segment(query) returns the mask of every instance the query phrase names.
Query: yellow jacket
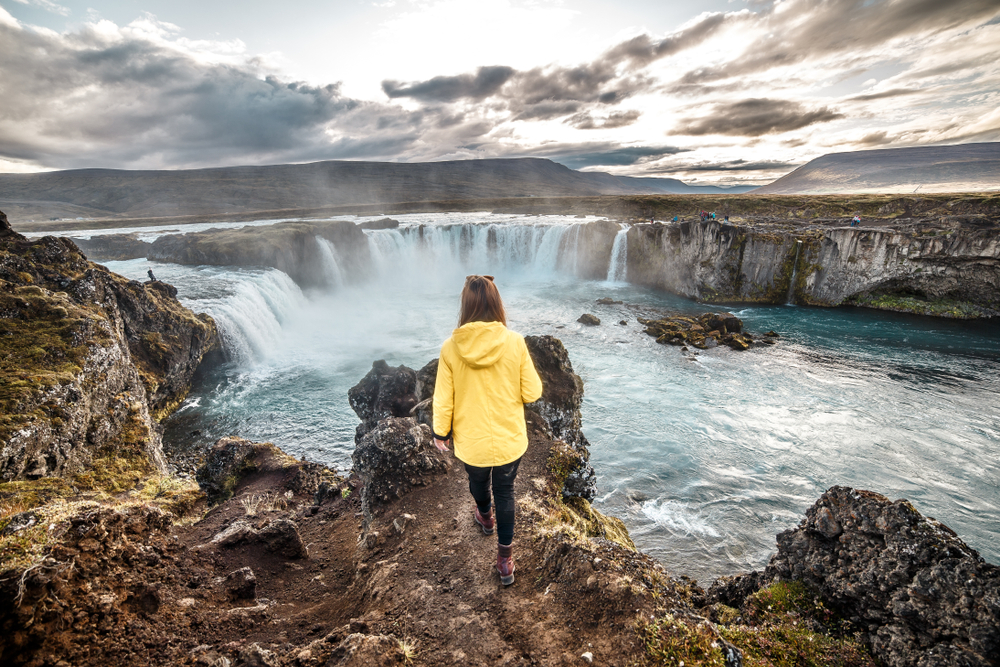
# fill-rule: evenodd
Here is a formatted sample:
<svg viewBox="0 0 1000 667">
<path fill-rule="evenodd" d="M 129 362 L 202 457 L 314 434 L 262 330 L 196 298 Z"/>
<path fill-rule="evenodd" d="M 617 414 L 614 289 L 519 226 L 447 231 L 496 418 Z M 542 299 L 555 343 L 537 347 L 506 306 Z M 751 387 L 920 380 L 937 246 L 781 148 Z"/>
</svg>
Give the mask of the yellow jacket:
<svg viewBox="0 0 1000 667">
<path fill-rule="evenodd" d="M 457 329 L 442 345 L 433 400 L 433 432 L 441 439 L 452 433 L 455 455 L 459 460 L 476 467 L 500 466 L 515 461 L 525 453 L 528 445 L 523 405 L 537 400 L 542 395 L 542 385 L 522 336 L 509 330 L 501 322 L 470 322 Z"/>
</svg>

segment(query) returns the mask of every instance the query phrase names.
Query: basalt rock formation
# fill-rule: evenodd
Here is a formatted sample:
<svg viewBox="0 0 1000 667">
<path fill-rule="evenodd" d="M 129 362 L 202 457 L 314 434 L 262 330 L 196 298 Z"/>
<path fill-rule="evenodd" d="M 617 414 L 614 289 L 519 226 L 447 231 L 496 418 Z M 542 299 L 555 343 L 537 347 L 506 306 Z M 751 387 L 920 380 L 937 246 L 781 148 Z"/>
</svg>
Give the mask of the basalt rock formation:
<svg viewBox="0 0 1000 667">
<path fill-rule="evenodd" d="M 276 268 L 286 273 L 302 287 L 337 285 L 342 280 L 351 281 L 367 274 L 370 268 L 370 258 L 367 237 L 357 225 L 348 221 L 294 221 L 265 226 L 251 226 L 229 230 L 216 229 L 179 235 L 167 235 L 157 238 L 151 245 L 147 255 L 149 259 L 188 265 L 206 265 Z"/>
<path fill-rule="evenodd" d="M 773 580 L 801 581 L 818 591 L 862 636 L 874 655 L 889 667 L 922 665 L 994 667 L 1000 654 L 1000 568 L 987 563 L 946 526 L 919 513 L 907 500 L 892 501 L 876 493 L 834 486 L 820 498 L 797 528 L 778 534 L 778 550 L 764 571 L 721 580 L 709 590 L 708 597 L 732 606 L 740 606 L 747 595 Z"/>
<path fill-rule="evenodd" d="M 0 369 L 3 378 L 0 394 L 0 478 L 7 480 L 60 476 L 84 469 L 96 458 L 125 459 L 132 457 L 156 469 L 164 468 L 158 419 L 173 410 L 186 394 L 196 367 L 219 343 L 214 322 L 207 316 L 194 314 L 177 302 L 175 289 L 165 283 L 128 281 L 87 260 L 70 240 L 51 237 L 30 241 L 12 231 L 5 216 L 0 212 Z"/>
<path fill-rule="evenodd" d="M 828 306 L 856 303 L 875 307 L 888 306 L 879 300 L 890 296 L 911 297 L 924 302 L 946 302 L 952 305 L 918 311 L 954 317 L 991 316 L 1000 312 L 1000 229 L 995 218 L 984 216 L 955 216 L 929 220 L 916 219 L 880 220 L 877 225 L 850 226 L 843 220 L 797 223 L 780 221 L 727 223 L 709 220 L 634 225 L 628 232 L 628 280 L 710 303 L 795 303 Z"/>
</svg>

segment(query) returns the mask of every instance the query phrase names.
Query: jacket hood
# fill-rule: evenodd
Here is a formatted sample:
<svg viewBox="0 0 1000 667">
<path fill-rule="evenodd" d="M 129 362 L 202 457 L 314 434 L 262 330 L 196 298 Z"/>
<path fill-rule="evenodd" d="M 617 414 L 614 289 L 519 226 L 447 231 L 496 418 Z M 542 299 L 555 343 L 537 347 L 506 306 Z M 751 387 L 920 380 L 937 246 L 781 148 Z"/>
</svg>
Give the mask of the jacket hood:
<svg viewBox="0 0 1000 667">
<path fill-rule="evenodd" d="M 484 368 L 494 365 L 502 356 L 508 331 L 505 325 L 500 322 L 470 322 L 453 331 L 452 338 L 461 359 L 472 368 Z"/>
</svg>

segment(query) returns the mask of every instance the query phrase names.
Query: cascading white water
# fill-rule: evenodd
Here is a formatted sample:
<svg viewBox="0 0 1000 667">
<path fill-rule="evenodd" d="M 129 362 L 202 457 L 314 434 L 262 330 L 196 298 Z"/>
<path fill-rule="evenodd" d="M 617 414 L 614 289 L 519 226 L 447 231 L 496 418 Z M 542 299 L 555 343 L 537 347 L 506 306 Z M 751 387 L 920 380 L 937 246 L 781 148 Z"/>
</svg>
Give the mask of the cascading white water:
<svg viewBox="0 0 1000 667">
<path fill-rule="evenodd" d="M 556 273 L 564 264 L 564 256 L 568 250 L 567 231 L 576 226 L 565 224 L 531 224 L 509 225 L 487 224 L 463 224 L 459 225 L 423 225 L 403 227 L 397 230 L 370 230 L 366 232 L 374 263 L 380 275 L 389 270 L 396 274 L 428 266 L 449 267 L 465 270 L 482 271 L 526 271 L 538 274 Z"/>
<path fill-rule="evenodd" d="M 624 227 L 617 232 L 613 245 L 607 275 L 608 282 L 621 282 L 626 280 L 627 276 L 627 227 Z"/>
<path fill-rule="evenodd" d="M 796 240 L 796 247 L 795 256 L 793 262 L 792 273 L 786 299 L 786 305 L 794 305 L 794 293 L 797 274 L 797 268 L 800 250 L 802 245 L 802 240 Z"/>
<path fill-rule="evenodd" d="M 323 263 L 324 278 L 329 286 L 336 288 L 343 286 L 345 281 L 343 272 L 340 266 L 337 249 L 333 243 L 317 235 L 316 240 L 318 245 Z"/>
<path fill-rule="evenodd" d="M 279 345 L 282 332 L 282 324 L 291 313 L 302 307 L 306 300 L 300 289 L 293 280 L 281 271 L 270 270 L 249 280 L 245 279 L 237 284 L 234 293 L 218 300 L 199 300 L 198 307 L 214 318 L 219 329 L 225 351 L 231 360 L 242 366 L 248 365 L 265 357 Z"/>
</svg>

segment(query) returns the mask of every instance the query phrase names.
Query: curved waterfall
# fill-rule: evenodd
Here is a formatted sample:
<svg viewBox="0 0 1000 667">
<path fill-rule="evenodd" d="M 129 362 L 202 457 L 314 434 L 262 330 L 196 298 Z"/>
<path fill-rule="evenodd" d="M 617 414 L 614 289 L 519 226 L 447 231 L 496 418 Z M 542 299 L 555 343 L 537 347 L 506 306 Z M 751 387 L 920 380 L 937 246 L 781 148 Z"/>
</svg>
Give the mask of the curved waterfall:
<svg viewBox="0 0 1000 667">
<path fill-rule="evenodd" d="M 248 276 L 244 274 L 232 293 L 219 299 L 204 299 L 190 305 L 211 315 L 216 320 L 225 353 L 230 360 L 241 366 L 262 359 L 280 343 L 283 323 L 291 313 L 305 304 L 306 300 L 299 287 L 283 271 L 269 270 L 260 274 Z"/>
</svg>

